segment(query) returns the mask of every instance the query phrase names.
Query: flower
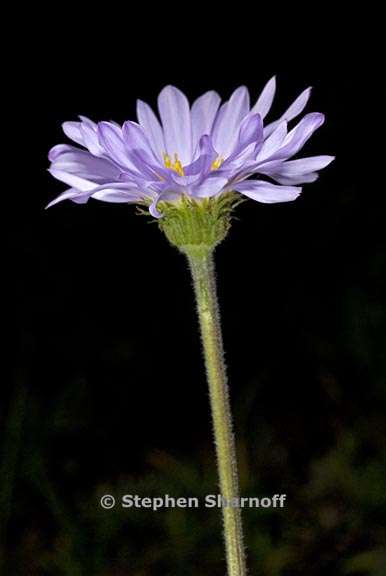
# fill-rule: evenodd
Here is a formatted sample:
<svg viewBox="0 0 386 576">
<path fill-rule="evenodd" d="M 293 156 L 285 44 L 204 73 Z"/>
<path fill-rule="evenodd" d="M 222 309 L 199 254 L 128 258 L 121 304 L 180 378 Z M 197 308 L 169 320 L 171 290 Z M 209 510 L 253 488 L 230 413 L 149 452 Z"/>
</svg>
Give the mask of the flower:
<svg viewBox="0 0 386 576">
<path fill-rule="evenodd" d="M 86 203 L 90 197 L 110 202 L 147 204 L 152 215 L 158 218 L 162 215 L 156 206 L 162 201 L 173 202 L 184 196 L 194 199 L 211 198 L 233 191 L 265 204 L 295 200 L 301 192 L 300 184 L 312 182 L 318 178 L 317 171 L 328 165 L 335 158 L 327 155 L 293 159 L 313 133 L 325 121 L 322 113 L 308 113 L 289 131 L 288 123 L 302 113 L 308 101 L 311 89 L 304 90 L 278 120 L 264 125 L 264 120 L 271 107 L 276 88 L 275 76 L 266 85 L 256 103 L 251 109 L 248 89 L 243 86 L 236 89 L 228 101 L 221 105 L 221 98 L 214 90 L 203 94 L 190 106 L 187 98 L 180 90 L 172 86 L 166 86 L 158 96 L 159 120 L 149 105 L 139 100 L 137 104 L 137 122 L 127 121 L 121 126 L 114 122 L 94 122 L 82 115 L 79 122 L 63 122 L 64 133 L 83 148 L 61 143 L 49 151 L 50 174 L 70 187 L 51 202 L 48 207 L 68 198 L 77 203 Z"/>
</svg>

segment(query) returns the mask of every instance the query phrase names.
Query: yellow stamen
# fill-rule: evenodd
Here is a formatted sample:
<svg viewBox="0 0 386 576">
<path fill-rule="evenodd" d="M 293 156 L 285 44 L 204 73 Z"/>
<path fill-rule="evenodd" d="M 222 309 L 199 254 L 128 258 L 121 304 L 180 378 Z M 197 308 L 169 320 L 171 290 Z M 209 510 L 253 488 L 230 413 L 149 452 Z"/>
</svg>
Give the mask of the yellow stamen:
<svg viewBox="0 0 386 576">
<path fill-rule="evenodd" d="M 180 176 L 184 176 L 184 170 L 180 160 L 179 161 L 178 156 L 179 155 L 175 154 L 175 161 L 173 167 L 173 168 Z"/>
<path fill-rule="evenodd" d="M 164 153 L 164 161 L 165 167 L 174 171 L 180 176 L 184 176 L 184 170 L 183 166 L 176 153 L 174 155 L 174 161 L 173 163 L 171 159 L 169 155 L 170 154 Z"/>
<path fill-rule="evenodd" d="M 224 160 L 223 158 L 219 156 L 212 162 L 211 166 L 211 170 L 215 170 L 220 168 Z"/>
<path fill-rule="evenodd" d="M 177 153 L 174 154 L 174 162 L 172 162 L 170 155 L 166 153 L 163 154 L 165 167 L 174 171 L 181 176 L 185 175 L 183 166 L 181 162 L 178 157 Z M 211 167 L 211 171 L 216 170 L 220 168 L 224 160 L 220 155 L 212 162 Z"/>
<path fill-rule="evenodd" d="M 171 160 L 169 155 L 166 153 L 163 154 L 164 158 L 164 163 L 166 168 L 172 168 Z"/>
</svg>

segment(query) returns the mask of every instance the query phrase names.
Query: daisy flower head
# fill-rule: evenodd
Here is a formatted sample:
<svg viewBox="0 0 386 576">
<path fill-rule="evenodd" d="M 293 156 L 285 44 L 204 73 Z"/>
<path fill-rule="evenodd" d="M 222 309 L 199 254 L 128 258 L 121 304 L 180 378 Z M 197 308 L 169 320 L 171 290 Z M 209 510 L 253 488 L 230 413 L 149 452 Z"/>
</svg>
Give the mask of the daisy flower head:
<svg viewBox="0 0 386 576">
<path fill-rule="evenodd" d="M 211 205 L 206 199 L 219 200 L 240 195 L 264 203 L 285 202 L 295 200 L 301 192 L 301 185 L 317 179 L 319 170 L 328 165 L 335 157 L 323 155 L 293 159 L 311 136 L 324 123 L 324 115 L 318 112 L 306 114 L 290 128 L 288 124 L 302 113 L 308 101 L 311 89 L 305 89 L 277 120 L 266 123 L 265 119 L 270 110 L 276 90 L 276 81 L 274 76 L 266 85 L 256 102 L 251 107 L 248 89 L 242 86 L 235 90 L 228 101 L 221 103 L 221 97 L 214 91 L 207 92 L 195 100 L 191 106 L 186 96 L 177 87 L 165 86 L 158 97 L 158 116 L 147 103 L 139 100 L 137 104 L 137 122 L 128 120 L 121 126 L 114 122 L 94 122 L 82 115 L 79 121 L 64 122 L 63 128 L 65 135 L 78 145 L 60 144 L 50 150 L 50 174 L 70 186 L 47 206 L 51 206 L 67 198 L 77 203 L 85 203 L 90 198 L 111 202 L 147 205 L 151 215 L 159 220 L 166 213 L 161 206 L 179 206 L 183 198 L 197 207 Z"/>
</svg>

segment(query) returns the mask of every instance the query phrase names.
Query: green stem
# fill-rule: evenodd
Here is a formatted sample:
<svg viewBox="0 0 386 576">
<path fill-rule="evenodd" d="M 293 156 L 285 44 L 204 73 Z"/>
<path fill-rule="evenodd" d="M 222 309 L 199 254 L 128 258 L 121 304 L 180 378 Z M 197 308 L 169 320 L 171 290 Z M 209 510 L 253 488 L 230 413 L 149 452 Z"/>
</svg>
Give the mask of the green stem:
<svg viewBox="0 0 386 576">
<path fill-rule="evenodd" d="M 199 318 L 209 389 L 218 467 L 221 495 L 228 501 L 239 497 L 238 479 L 235 442 L 232 429 L 232 422 L 222 341 L 219 310 L 216 292 L 216 285 L 213 254 L 213 250 L 203 245 L 183 246 L 183 251 L 187 256 L 192 274 Z M 223 507 L 224 532 L 228 572 L 228 576 L 246 576 L 246 571 L 240 509 L 239 507 Z"/>
</svg>

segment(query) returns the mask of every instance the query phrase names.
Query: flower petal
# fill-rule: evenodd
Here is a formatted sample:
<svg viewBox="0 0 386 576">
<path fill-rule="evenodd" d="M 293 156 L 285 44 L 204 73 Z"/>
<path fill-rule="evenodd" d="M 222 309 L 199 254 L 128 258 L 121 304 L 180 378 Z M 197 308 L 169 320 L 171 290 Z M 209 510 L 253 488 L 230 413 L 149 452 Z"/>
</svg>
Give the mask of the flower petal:
<svg viewBox="0 0 386 576">
<path fill-rule="evenodd" d="M 62 124 L 62 129 L 66 136 L 75 142 L 85 147 L 83 136 L 81 132 L 81 122 L 71 121 L 67 121 Z"/>
<path fill-rule="evenodd" d="M 262 119 L 259 113 L 254 114 L 248 114 L 245 119 L 241 123 L 239 133 L 238 143 L 237 147 L 244 148 L 252 143 L 258 145 L 262 142 L 263 138 L 263 128 Z"/>
<path fill-rule="evenodd" d="M 303 117 L 301 121 L 289 132 L 286 138 L 283 143 L 284 147 L 290 146 L 298 151 L 318 128 L 323 125 L 325 118 L 324 114 L 315 112 L 317 113 L 310 113 Z"/>
<path fill-rule="evenodd" d="M 99 183 L 110 181 L 118 180 L 121 172 L 116 166 L 107 159 L 95 157 L 86 150 L 81 150 L 75 147 L 68 146 L 51 154 L 52 162 L 51 168 L 74 174 L 84 179 Z"/>
<path fill-rule="evenodd" d="M 163 155 L 166 149 L 162 129 L 157 117 L 149 105 L 141 100 L 137 100 L 137 115 L 139 123 L 143 127 L 154 153 L 160 162 L 163 162 Z"/>
<path fill-rule="evenodd" d="M 79 115 L 79 117 L 83 125 L 86 125 L 91 128 L 96 132 L 97 130 L 97 123 L 96 123 L 87 117 L 82 115 Z"/>
<path fill-rule="evenodd" d="M 105 154 L 105 151 L 99 142 L 97 127 L 95 124 L 90 121 L 83 121 L 80 128 L 80 131 L 82 135 L 85 147 L 95 156 L 101 156 Z"/>
<path fill-rule="evenodd" d="M 228 182 L 227 178 L 220 176 L 211 176 L 206 179 L 200 184 L 192 189 L 192 196 L 200 198 L 211 197 L 221 192 Z"/>
<path fill-rule="evenodd" d="M 108 202 L 119 203 L 132 203 L 141 201 L 145 195 L 144 193 L 137 188 L 133 184 L 112 182 L 97 186 L 95 185 L 87 190 L 82 190 L 78 188 L 70 188 L 61 194 L 46 206 L 48 208 L 64 200 L 69 199 L 77 203 L 86 203 L 90 197 Z M 59 177 L 58 173 L 55 177 Z"/>
<path fill-rule="evenodd" d="M 277 127 L 268 138 L 265 139 L 257 157 L 257 162 L 261 162 L 268 158 L 276 152 L 282 145 L 284 140 L 287 135 L 287 121 L 282 121 L 284 122 L 279 123 Z"/>
<path fill-rule="evenodd" d="M 318 177 L 317 170 L 321 170 L 328 165 L 334 160 L 335 156 L 324 155 L 298 159 L 298 160 L 282 162 L 277 165 L 273 165 L 260 170 L 262 173 L 267 175 L 281 184 L 296 184 L 314 182 Z"/>
<path fill-rule="evenodd" d="M 324 168 L 328 165 L 334 160 L 335 156 L 324 155 L 316 156 L 304 158 L 299 159 L 282 163 L 277 173 L 286 176 L 296 176 L 320 170 Z"/>
<path fill-rule="evenodd" d="M 53 168 L 47 169 L 53 177 L 80 191 L 86 192 L 96 187 L 96 184 L 93 182 L 62 170 Z"/>
<path fill-rule="evenodd" d="M 132 151 L 134 150 L 144 152 L 148 158 L 153 160 L 157 160 L 152 151 L 149 141 L 145 132 L 142 126 L 132 121 L 127 121 L 123 124 L 122 131 L 122 135 L 128 151 Z"/>
<path fill-rule="evenodd" d="M 46 210 L 47 209 L 53 206 L 62 201 L 70 199 L 70 200 L 74 200 L 74 198 L 78 197 L 82 200 L 77 202 L 80 203 L 86 203 L 89 197 L 89 194 L 83 194 L 78 190 L 74 188 L 69 188 L 59 195 L 46 206 Z"/>
<path fill-rule="evenodd" d="M 57 157 L 66 152 L 78 151 L 80 149 L 76 147 L 71 145 L 63 144 L 59 144 L 50 149 L 50 150 L 48 154 L 48 158 L 50 162 L 54 162 Z"/>
<path fill-rule="evenodd" d="M 172 86 L 167 86 L 161 92 L 158 98 L 158 106 L 163 128 L 166 152 L 173 157 L 176 153 L 183 166 L 192 162 L 192 139 L 191 122 L 189 102 L 184 94 L 179 90 Z"/>
<path fill-rule="evenodd" d="M 200 139 L 198 147 L 199 153 L 198 158 L 192 163 L 184 169 L 185 174 L 189 176 L 199 174 L 204 177 L 210 172 L 212 165 L 213 161 L 217 159 L 217 153 L 214 148 L 212 142 L 211 137 L 207 135 L 203 135 Z"/>
<path fill-rule="evenodd" d="M 319 177 L 319 173 L 315 172 L 309 172 L 309 173 L 292 176 L 283 176 L 279 174 L 272 174 L 270 177 L 280 184 L 285 185 L 296 185 L 315 182 Z"/>
<path fill-rule="evenodd" d="M 283 141 L 283 144 L 269 157 L 263 160 L 265 161 L 274 161 L 291 157 L 298 152 L 312 135 L 324 122 L 325 116 L 320 113 L 310 113 L 305 116 L 287 135 Z"/>
<path fill-rule="evenodd" d="M 209 135 L 211 131 L 221 100 L 220 96 L 214 91 L 209 91 L 196 99 L 191 108 L 192 134 L 192 140 L 193 152 L 195 152 L 200 139 L 204 135 Z"/>
<path fill-rule="evenodd" d="M 124 140 L 126 147 L 128 156 L 140 175 L 146 179 L 153 181 L 159 180 L 162 178 L 167 179 L 169 171 L 160 162 L 154 154 L 146 134 L 142 126 L 132 121 L 128 121 L 124 123 L 122 130 Z"/>
<path fill-rule="evenodd" d="M 98 125 L 98 133 L 99 141 L 101 145 L 112 159 L 124 168 L 128 168 L 132 170 L 136 170 L 130 159 L 123 139 L 122 130 L 114 124 L 109 122 L 100 122 Z"/>
<path fill-rule="evenodd" d="M 313 88 L 309 87 L 302 92 L 278 120 L 272 123 L 267 125 L 265 129 L 265 136 L 267 137 L 271 134 L 278 124 L 284 120 L 288 122 L 298 116 L 304 109 L 310 97 L 312 89 Z"/>
<path fill-rule="evenodd" d="M 267 115 L 272 105 L 273 100 L 275 95 L 276 87 L 276 78 L 274 75 L 267 83 L 261 93 L 256 103 L 251 110 L 252 113 L 259 113 L 262 119 Z"/>
<path fill-rule="evenodd" d="M 263 141 L 263 127 L 261 118 L 259 114 L 248 114 L 241 123 L 238 139 L 236 143 L 233 151 L 223 164 L 222 169 L 232 168 L 233 173 L 236 169 L 238 171 L 252 164 L 253 165 L 256 158 L 256 155 Z"/>
<path fill-rule="evenodd" d="M 298 116 L 302 112 L 306 106 L 311 95 L 312 87 L 309 87 L 303 91 L 295 100 L 284 113 L 281 118 L 281 120 L 286 120 L 287 122 Z"/>
<path fill-rule="evenodd" d="M 234 91 L 229 101 L 224 104 L 220 109 L 213 127 L 212 137 L 213 145 L 220 156 L 227 158 L 233 150 L 238 137 L 241 120 L 249 113 L 249 93 L 246 87 L 242 86 Z"/>
<path fill-rule="evenodd" d="M 113 203 L 134 203 L 140 201 L 143 197 L 139 194 L 139 190 L 135 191 L 122 190 L 114 188 L 105 188 L 93 193 L 91 196 L 92 198 L 103 201 Z"/>
<path fill-rule="evenodd" d="M 234 189 L 246 196 L 261 203 L 276 203 L 292 201 L 296 199 L 300 194 L 302 189 L 300 187 L 275 185 L 261 180 L 246 180 L 235 185 Z"/>
</svg>

